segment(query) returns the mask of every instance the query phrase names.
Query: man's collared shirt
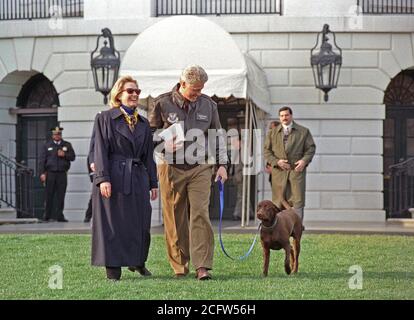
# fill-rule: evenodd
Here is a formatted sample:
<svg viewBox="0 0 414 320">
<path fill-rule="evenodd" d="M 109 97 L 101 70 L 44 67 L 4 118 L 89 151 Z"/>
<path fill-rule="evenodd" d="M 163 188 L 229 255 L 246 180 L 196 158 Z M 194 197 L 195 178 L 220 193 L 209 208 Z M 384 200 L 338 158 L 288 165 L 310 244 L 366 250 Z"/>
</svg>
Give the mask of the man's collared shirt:
<svg viewBox="0 0 414 320">
<path fill-rule="evenodd" d="M 191 141 L 186 141 L 184 145 L 184 150 L 178 150 L 175 155 L 175 163 L 188 163 L 188 161 L 184 161 L 185 152 L 191 145 L 193 150 L 197 150 L 197 154 L 190 157 L 195 163 L 206 163 L 208 152 L 207 145 L 208 129 L 221 129 L 217 105 L 209 96 L 202 94 L 196 101 L 192 102 L 187 101 L 179 92 L 179 83 L 169 92 L 161 95 L 155 99 L 152 108 L 149 113 L 148 118 L 151 127 L 154 131 L 158 129 L 164 129 L 175 123 L 180 122 L 184 125 L 184 132 L 186 135 L 190 129 L 199 129 L 192 131 L 193 135 Z M 216 145 L 216 150 L 210 150 L 210 155 L 216 158 L 216 163 L 223 164 L 227 164 L 228 161 L 226 149 L 218 146 L 225 146 L 225 141 L 223 137 L 219 135 Z M 188 106 L 188 112 L 186 112 L 184 106 L 187 102 Z M 157 132 L 153 138 L 158 142 Z M 196 145 L 192 146 L 194 142 Z"/>
</svg>

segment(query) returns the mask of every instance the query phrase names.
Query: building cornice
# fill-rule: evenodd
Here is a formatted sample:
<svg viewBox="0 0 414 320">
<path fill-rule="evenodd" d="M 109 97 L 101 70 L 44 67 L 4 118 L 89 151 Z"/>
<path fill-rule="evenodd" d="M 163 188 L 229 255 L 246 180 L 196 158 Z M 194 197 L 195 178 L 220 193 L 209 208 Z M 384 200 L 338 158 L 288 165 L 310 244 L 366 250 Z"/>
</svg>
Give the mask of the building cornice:
<svg viewBox="0 0 414 320">
<path fill-rule="evenodd" d="M 414 32 L 414 19 L 412 15 L 386 16 L 364 16 L 360 18 L 348 17 L 290 17 L 274 15 L 242 15 L 222 17 L 211 16 L 205 17 L 218 24 L 230 33 L 284 33 L 288 32 L 299 33 L 313 33 L 321 31 L 323 24 L 328 23 L 334 32 L 386 32 L 397 33 Z M 109 27 L 113 34 L 139 34 L 148 27 L 164 18 L 144 17 L 139 17 L 132 19 L 97 19 L 91 20 L 80 18 L 64 19 L 61 28 L 55 28 L 53 21 L 45 20 L 19 21 L 0 21 L 0 38 L 40 37 L 63 36 L 83 36 L 100 34 L 100 30 L 105 27 Z"/>
</svg>

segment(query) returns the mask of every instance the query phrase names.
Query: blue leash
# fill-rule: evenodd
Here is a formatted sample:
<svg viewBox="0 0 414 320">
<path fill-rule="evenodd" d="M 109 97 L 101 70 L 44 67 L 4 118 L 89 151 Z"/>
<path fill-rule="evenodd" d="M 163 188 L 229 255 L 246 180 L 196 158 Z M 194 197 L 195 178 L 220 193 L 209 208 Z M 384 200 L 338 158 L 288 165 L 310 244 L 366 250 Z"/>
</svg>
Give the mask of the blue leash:
<svg viewBox="0 0 414 320">
<path fill-rule="evenodd" d="M 221 247 L 222 250 L 225 255 L 232 260 L 243 260 L 247 258 L 251 253 L 257 240 L 258 235 L 259 231 L 255 236 L 254 239 L 249 249 L 245 255 L 235 258 L 234 258 L 227 253 L 224 247 L 224 245 L 222 239 L 222 222 L 224 207 L 224 189 L 222 181 L 221 183 L 221 178 L 220 176 L 217 182 L 218 182 L 219 189 L 220 195 L 220 209 L 219 230 L 219 240 Z M 260 230 L 260 226 L 259 224 L 258 231 Z"/>
</svg>

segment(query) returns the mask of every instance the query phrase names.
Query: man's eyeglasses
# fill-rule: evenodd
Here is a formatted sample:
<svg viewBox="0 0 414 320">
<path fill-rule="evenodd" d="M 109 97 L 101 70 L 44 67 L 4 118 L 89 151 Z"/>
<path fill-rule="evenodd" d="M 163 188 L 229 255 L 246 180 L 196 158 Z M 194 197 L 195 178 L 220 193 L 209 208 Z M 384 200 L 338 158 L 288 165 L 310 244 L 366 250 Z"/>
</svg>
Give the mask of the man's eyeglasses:
<svg viewBox="0 0 414 320">
<path fill-rule="evenodd" d="M 133 94 L 135 92 L 138 96 L 141 92 L 141 89 L 128 88 L 121 91 L 125 91 L 129 94 Z"/>
</svg>

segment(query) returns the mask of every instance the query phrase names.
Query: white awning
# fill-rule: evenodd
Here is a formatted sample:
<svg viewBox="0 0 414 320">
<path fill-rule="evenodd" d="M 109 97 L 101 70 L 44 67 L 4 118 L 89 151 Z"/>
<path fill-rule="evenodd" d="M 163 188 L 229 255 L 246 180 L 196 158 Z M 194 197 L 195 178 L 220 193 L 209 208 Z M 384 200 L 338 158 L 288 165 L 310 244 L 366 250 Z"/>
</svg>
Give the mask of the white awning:
<svg viewBox="0 0 414 320">
<path fill-rule="evenodd" d="M 230 34 L 216 24 L 206 19 L 193 16 L 176 16 L 162 20 L 140 33 L 127 51 L 122 61 L 120 75 L 130 75 L 137 79 L 142 92 L 140 98 L 154 97 L 171 90 L 178 81 L 182 70 L 188 65 L 197 64 L 203 67 L 207 72 L 209 79 L 202 92 L 210 96 L 215 95 L 222 98 L 233 96 L 237 98 L 250 98 L 255 104 L 266 112 L 270 112 L 270 97 L 265 73 L 248 55 L 242 53 Z"/>
</svg>

